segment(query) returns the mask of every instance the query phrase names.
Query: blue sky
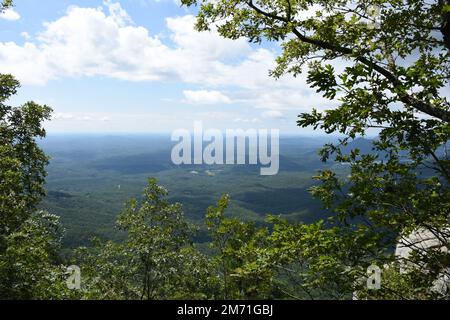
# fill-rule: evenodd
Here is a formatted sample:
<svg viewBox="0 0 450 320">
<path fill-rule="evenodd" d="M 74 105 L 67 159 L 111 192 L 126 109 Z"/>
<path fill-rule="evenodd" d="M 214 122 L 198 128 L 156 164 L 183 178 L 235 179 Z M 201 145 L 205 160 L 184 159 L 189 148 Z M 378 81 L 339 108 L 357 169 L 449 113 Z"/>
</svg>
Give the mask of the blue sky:
<svg viewBox="0 0 450 320">
<path fill-rule="evenodd" d="M 234 41 L 222 39 L 215 32 L 199 33 L 193 30 L 195 10 L 182 7 L 174 0 L 128 0 L 118 1 L 42 0 L 38 1 L 16 0 L 14 9 L 0 16 L 0 72 L 13 74 L 22 82 L 22 88 L 10 103 L 18 105 L 30 99 L 54 108 L 54 117 L 46 126 L 49 132 L 169 132 L 178 128 L 191 128 L 194 121 L 203 121 L 204 128 L 277 128 L 282 133 L 307 133 L 311 130 L 296 128 L 296 115 L 314 107 L 322 108 L 332 105 L 309 89 L 303 75 L 295 79 L 288 75 L 277 81 L 267 76 L 279 49 L 277 44 L 250 45 L 245 39 Z"/>
</svg>

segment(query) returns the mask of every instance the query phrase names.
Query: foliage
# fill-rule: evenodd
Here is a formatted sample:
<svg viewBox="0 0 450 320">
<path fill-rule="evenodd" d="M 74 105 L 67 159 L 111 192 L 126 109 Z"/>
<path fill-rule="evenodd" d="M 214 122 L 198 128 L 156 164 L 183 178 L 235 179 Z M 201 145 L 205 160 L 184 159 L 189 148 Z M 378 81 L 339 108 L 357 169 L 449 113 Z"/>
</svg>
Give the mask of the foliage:
<svg viewBox="0 0 450 320">
<path fill-rule="evenodd" d="M 302 257 L 306 252 L 307 270 L 312 270 L 321 265 L 309 264 L 310 259 L 330 264 L 336 270 L 330 274 L 319 272 L 325 279 L 314 282 L 315 275 L 310 274 L 308 282 L 318 288 L 324 283 L 336 285 L 335 289 L 350 296 L 357 287 L 358 275 L 370 261 L 377 264 L 402 265 L 403 261 L 393 254 L 397 239 L 406 237 L 414 231 L 423 230 L 432 232 L 439 241 L 438 248 L 415 248 L 408 259 L 410 263 L 427 268 L 416 268 L 397 277 L 414 293 L 397 292 L 397 297 L 437 298 L 430 290 L 435 276 L 449 273 L 449 188 L 450 168 L 446 145 L 450 136 L 450 106 L 442 90 L 449 85 L 449 18 L 447 1 L 428 2 L 416 0 L 406 2 L 393 0 L 359 1 L 244 0 L 240 1 L 184 0 L 184 5 L 200 5 L 196 27 L 204 32 L 214 25 L 222 36 L 232 39 L 245 37 L 252 42 L 273 41 L 281 44 L 282 52 L 271 74 L 277 78 L 288 72 L 295 76 L 307 70 L 307 82 L 327 99 L 340 101 L 338 107 L 321 112 L 314 109 L 299 116 L 298 125 L 304 127 L 309 126 L 330 133 L 340 133 L 346 137 L 338 144 L 327 144 L 320 153 L 324 162 L 334 155 L 335 160 L 350 165 L 351 174 L 343 179 L 330 170 L 321 171 L 315 178 L 322 183 L 310 191 L 337 214 L 332 223 L 340 237 L 328 232 L 317 234 L 313 226 L 299 228 L 312 228 L 305 234 L 327 235 L 318 244 L 336 241 L 338 245 L 325 254 L 320 247 L 304 248 L 301 243 L 295 242 Z M 378 132 L 378 138 L 371 154 L 362 154 L 356 149 L 346 153 L 343 149 L 348 141 L 369 132 Z M 345 265 L 353 276 L 350 287 L 339 281 L 335 274 Z M 372 294 L 377 298 L 389 298 L 394 294 L 382 290 Z M 362 249 L 368 250 L 366 256 L 359 254 Z M 356 257 L 357 261 L 348 261 L 347 257 Z M 361 242 L 347 241 L 360 237 Z"/>
<path fill-rule="evenodd" d="M 43 186 L 45 175 L 45 166 L 49 159 L 38 146 L 35 139 L 45 137 L 45 132 L 42 126 L 42 122 L 49 118 L 51 110 L 48 106 L 42 106 L 32 102 L 28 102 L 19 107 L 12 107 L 6 104 L 11 95 L 15 94 L 20 83 L 10 75 L 0 74 L 0 299 L 28 299 L 63 298 L 70 295 L 65 286 L 65 271 L 58 257 L 61 236 L 58 217 L 44 212 L 36 211 L 37 205 L 45 193 Z"/>
</svg>

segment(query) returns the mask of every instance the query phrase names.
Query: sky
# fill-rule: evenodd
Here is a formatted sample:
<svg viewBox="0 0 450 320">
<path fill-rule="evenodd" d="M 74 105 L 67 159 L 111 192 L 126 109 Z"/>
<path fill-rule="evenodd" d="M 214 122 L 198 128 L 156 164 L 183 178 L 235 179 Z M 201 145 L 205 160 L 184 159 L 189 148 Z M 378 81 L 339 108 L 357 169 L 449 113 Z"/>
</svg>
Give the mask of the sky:
<svg viewBox="0 0 450 320">
<path fill-rule="evenodd" d="M 279 129 L 281 134 L 310 134 L 312 129 L 301 129 L 296 126 L 297 115 L 314 107 L 322 110 L 334 104 L 322 98 L 306 84 L 304 74 L 296 78 L 287 75 L 276 81 L 268 75 L 280 50 L 277 43 L 249 44 L 244 38 L 234 41 L 222 38 L 215 32 L 198 32 L 193 29 L 197 9 L 181 7 L 177 0 L 42 0 L 38 1 L 16 0 L 14 8 L 0 15 L 0 73 L 12 73 L 21 81 L 22 87 L 10 103 L 17 106 L 29 100 L 51 106 L 54 111 L 52 120 L 44 125 L 49 133 L 102 133 L 106 132 L 167 133 L 180 128 L 192 129 L 194 121 L 202 121 L 204 128 L 232 129 L 239 128 L 256 128 Z"/>
</svg>

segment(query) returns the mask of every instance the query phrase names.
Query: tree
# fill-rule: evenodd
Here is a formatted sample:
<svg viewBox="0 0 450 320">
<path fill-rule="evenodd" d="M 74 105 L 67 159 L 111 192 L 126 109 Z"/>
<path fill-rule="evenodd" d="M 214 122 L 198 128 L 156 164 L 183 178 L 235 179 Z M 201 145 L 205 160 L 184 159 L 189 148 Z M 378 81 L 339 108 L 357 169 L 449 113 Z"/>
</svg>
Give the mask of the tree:
<svg viewBox="0 0 450 320">
<path fill-rule="evenodd" d="M 57 299 L 72 298 L 77 296 L 67 288 L 66 281 L 66 270 L 60 259 L 59 254 L 61 247 L 62 230 L 59 221 L 59 217 L 55 216 L 43 211 L 39 211 L 23 223 L 19 229 L 9 235 L 6 239 L 7 248 L 0 258 L 0 296 L 4 299 Z"/>
<path fill-rule="evenodd" d="M 220 284 L 222 295 L 217 298 L 224 299 L 261 299 L 274 298 L 276 295 L 276 289 L 273 283 L 274 279 L 272 271 L 268 268 L 261 267 L 257 262 L 261 248 L 266 248 L 266 241 L 268 234 L 267 228 L 257 228 L 253 222 L 240 221 L 237 217 L 227 217 L 225 214 L 229 201 L 229 195 L 223 195 L 218 201 L 216 206 L 212 206 L 207 209 L 206 220 L 206 224 L 210 235 L 212 239 L 211 246 L 214 250 L 212 258 L 216 273 L 220 276 Z"/>
<path fill-rule="evenodd" d="M 117 219 L 117 225 L 120 230 L 126 233 L 126 240 L 120 244 L 110 241 L 105 244 L 98 242 L 93 252 L 85 249 L 80 253 L 85 284 L 85 295 L 89 298 L 126 299 L 174 299 L 179 298 L 202 299 L 214 297 L 214 281 L 209 272 L 209 261 L 195 249 L 191 241 L 192 227 L 185 219 L 179 203 L 172 204 L 167 201 L 167 190 L 157 184 L 155 179 L 149 179 L 148 185 L 145 189 L 141 204 L 135 199 L 130 200 L 126 207 Z"/>
<path fill-rule="evenodd" d="M 345 252 L 348 256 L 361 250 L 354 245 L 371 248 L 366 256 L 354 255 L 360 258 L 355 261 L 340 260 L 346 267 L 344 272 L 353 277 L 354 286 L 340 287 L 351 296 L 353 290 L 360 289 L 358 273 L 371 263 L 398 265 L 405 262 L 392 251 L 397 242 L 420 230 L 433 233 L 440 244 L 432 248 L 414 248 L 407 262 L 427 268 L 416 268 L 398 275 L 405 284 L 401 288 L 415 289 L 416 298 L 437 297 L 430 289 L 436 276 L 450 273 L 449 252 L 450 191 L 448 187 L 450 176 L 449 161 L 446 146 L 450 136 L 450 106 L 444 92 L 450 80 L 449 37 L 450 7 L 448 1 L 396 0 L 347 1 L 257 0 L 230 1 L 226 0 L 182 0 L 185 5 L 199 5 L 196 28 L 201 31 L 208 30 L 214 24 L 222 36 L 232 39 L 244 37 L 252 42 L 273 41 L 280 44 L 283 53 L 277 58 L 277 67 L 269 73 L 277 78 L 288 72 L 295 76 L 307 71 L 307 83 L 326 98 L 339 101 L 339 106 L 322 112 L 314 109 L 299 116 L 298 125 L 323 130 L 327 133 L 339 133 L 345 136 L 338 144 L 327 144 L 321 151 L 322 160 L 327 161 L 332 155 L 336 161 L 350 163 L 349 177 L 342 177 L 329 170 L 321 171 L 314 177 L 322 183 L 312 189 L 312 194 L 322 199 L 326 207 L 331 208 L 336 214 L 331 224 L 340 230 L 340 239 L 360 233 L 361 242 L 344 244 L 334 253 Z M 366 135 L 369 129 L 378 132 L 371 154 L 362 154 L 356 149 L 346 153 L 343 146 L 356 137 Z M 376 298 L 393 297 L 393 292 L 377 291 Z M 332 254 L 324 255 L 318 249 L 316 257 L 335 258 Z M 411 296 L 398 291 L 397 297 Z M 336 282 L 331 275 L 327 281 Z"/>
<path fill-rule="evenodd" d="M 42 106 L 30 101 L 19 107 L 12 107 L 6 104 L 7 99 L 16 92 L 20 83 L 10 75 L 0 75 L 0 194 L 0 253 L 4 251 L 4 241 L 5 237 L 18 229 L 21 225 L 36 209 L 37 205 L 45 193 L 43 186 L 46 173 L 45 168 L 48 162 L 48 158 L 36 143 L 35 139 L 45 137 L 45 131 L 42 126 L 43 121 L 50 118 L 51 109 L 47 106 Z"/>
</svg>

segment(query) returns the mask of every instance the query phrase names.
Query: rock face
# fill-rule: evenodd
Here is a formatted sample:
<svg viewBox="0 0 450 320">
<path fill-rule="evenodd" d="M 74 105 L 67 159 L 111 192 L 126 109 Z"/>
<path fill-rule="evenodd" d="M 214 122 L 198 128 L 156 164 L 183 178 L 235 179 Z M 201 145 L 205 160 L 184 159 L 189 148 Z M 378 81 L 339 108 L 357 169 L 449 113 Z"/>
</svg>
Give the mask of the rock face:
<svg viewBox="0 0 450 320">
<path fill-rule="evenodd" d="M 450 234 L 450 228 L 445 230 L 446 237 L 442 239 L 442 235 L 439 235 L 440 239 L 428 229 L 418 229 L 412 232 L 408 235 L 400 238 L 397 243 L 395 253 L 396 260 L 400 262 L 400 273 L 406 273 L 413 270 L 420 270 L 425 273 L 428 272 L 426 264 L 419 265 L 410 261 L 411 255 L 414 251 L 422 252 L 426 250 L 434 249 L 443 252 L 449 252 L 448 246 L 449 248 L 450 237 L 447 236 Z M 431 290 L 440 295 L 444 296 L 450 294 L 450 268 L 446 268 L 440 273 L 432 283 Z M 353 296 L 353 300 L 359 300 L 358 293 L 354 291 Z M 387 270 L 387 269 L 392 267 L 392 265 L 384 265 L 381 271 Z M 369 278 L 366 277 L 359 280 L 364 283 Z"/>
<path fill-rule="evenodd" d="M 443 252 L 448 252 L 448 244 L 450 239 L 447 238 L 443 239 L 438 238 L 434 233 L 427 229 L 417 229 L 407 236 L 401 237 L 396 245 L 395 255 L 398 261 L 400 261 L 400 272 L 405 273 L 412 269 L 420 269 L 427 273 L 427 265 L 418 265 L 410 261 L 409 259 L 413 251 L 419 252 L 432 249 L 439 250 Z M 439 294 L 443 295 L 447 293 L 450 286 L 450 267 L 448 269 L 442 272 L 433 283 L 432 290 Z M 444 233 L 449 234 L 450 229 Z"/>
</svg>

